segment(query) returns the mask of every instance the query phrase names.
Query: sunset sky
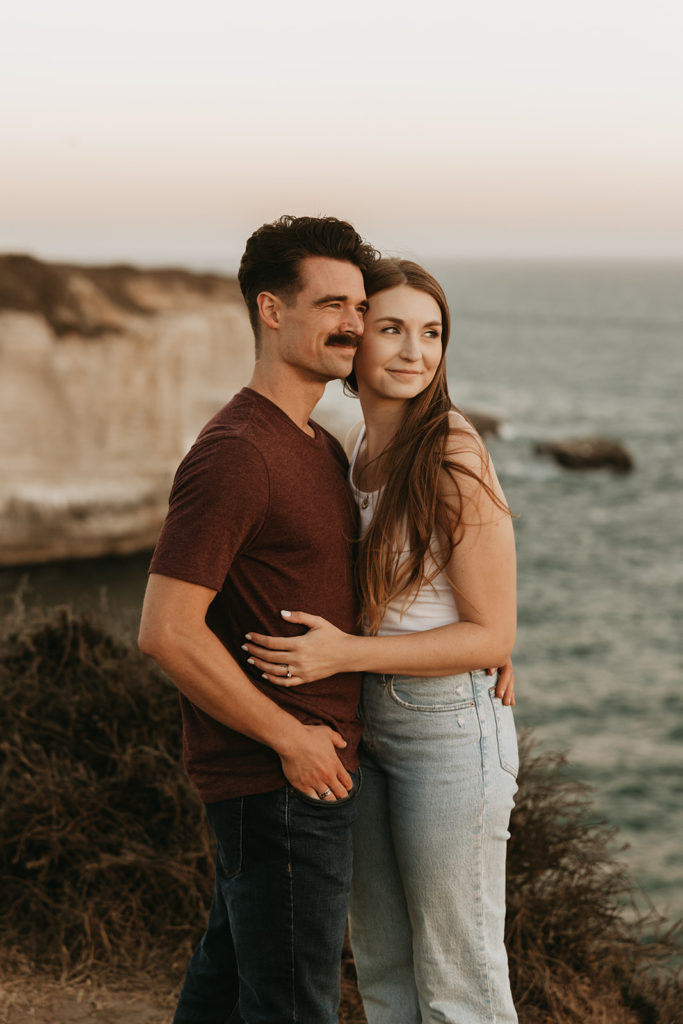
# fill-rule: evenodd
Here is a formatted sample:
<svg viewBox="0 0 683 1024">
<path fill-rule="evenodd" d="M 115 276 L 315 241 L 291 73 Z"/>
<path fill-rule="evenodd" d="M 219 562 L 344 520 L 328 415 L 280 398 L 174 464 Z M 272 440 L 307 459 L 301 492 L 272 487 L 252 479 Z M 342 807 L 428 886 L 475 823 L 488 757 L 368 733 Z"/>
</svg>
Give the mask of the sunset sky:
<svg viewBox="0 0 683 1024">
<path fill-rule="evenodd" d="M 233 268 L 250 231 L 281 213 L 328 213 L 347 218 L 380 248 L 412 256 L 567 256 L 683 257 L 683 4 L 658 0 L 496 0 L 465 3 L 346 0 L 342 2 L 198 0 L 184 4 L 123 0 L 105 6 L 77 0 L 25 0 L 2 13 L 0 28 L 0 251 L 28 252 L 49 259 L 158 262 Z"/>
</svg>

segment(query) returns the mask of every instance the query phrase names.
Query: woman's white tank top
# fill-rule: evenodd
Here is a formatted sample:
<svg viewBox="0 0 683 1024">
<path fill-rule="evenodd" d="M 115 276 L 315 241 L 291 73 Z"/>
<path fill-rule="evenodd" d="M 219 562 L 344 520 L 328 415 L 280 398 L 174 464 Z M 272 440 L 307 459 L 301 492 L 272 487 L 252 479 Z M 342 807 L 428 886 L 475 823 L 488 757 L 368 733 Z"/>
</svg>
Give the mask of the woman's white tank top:
<svg viewBox="0 0 683 1024">
<path fill-rule="evenodd" d="M 446 574 L 442 569 L 431 582 L 423 584 L 414 600 L 411 593 L 408 605 L 404 608 L 405 595 L 396 598 L 388 605 L 378 633 L 382 635 L 394 635 L 399 633 L 416 632 L 449 624 L 459 620 L 454 594 Z M 366 533 L 382 490 L 368 492 L 360 490 L 354 483 L 354 472 L 358 454 L 365 436 L 365 428 L 362 427 L 350 459 L 349 480 L 359 508 L 361 536 Z M 427 572 L 435 565 L 429 553 L 426 559 Z M 400 558 L 407 557 L 407 551 L 403 548 Z"/>
</svg>

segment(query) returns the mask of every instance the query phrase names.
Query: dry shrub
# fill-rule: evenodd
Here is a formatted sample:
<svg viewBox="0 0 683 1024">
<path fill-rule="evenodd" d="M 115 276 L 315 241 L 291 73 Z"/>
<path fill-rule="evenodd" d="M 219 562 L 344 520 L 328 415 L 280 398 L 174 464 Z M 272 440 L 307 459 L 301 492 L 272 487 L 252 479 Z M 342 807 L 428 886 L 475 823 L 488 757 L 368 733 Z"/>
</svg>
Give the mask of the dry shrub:
<svg viewBox="0 0 683 1024">
<path fill-rule="evenodd" d="M 0 787 L 0 922 L 4 955 L 28 956 L 37 963 L 59 967 L 66 973 L 99 965 L 111 968 L 138 967 L 155 959 L 186 959 L 210 894 L 212 849 L 201 805 L 179 765 L 180 727 L 176 690 L 131 646 L 112 638 L 95 620 L 75 617 L 62 607 L 46 615 L 38 614 L 4 637 L 0 651 Z"/>
<path fill-rule="evenodd" d="M 130 645 L 112 637 L 102 625 L 62 608 L 17 622 L 0 642 L 0 785 L 0 925 L 4 960 L 30 961 L 74 975 L 110 969 L 154 969 L 178 980 L 205 922 L 212 884 L 213 847 L 198 799 L 180 767 L 180 720 L 174 688 Z M 587 789 L 568 778 L 563 757 L 535 751 L 523 741 L 518 802 L 512 819 L 508 869 L 508 944 L 512 982 L 521 1024 L 680 1024 L 681 978 L 665 968 L 680 951 L 675 928 L 667 933 L 652 914 L 624 913 L 633 892 L 626 871 L 612 860 L 612 832 L 593 818 Z M 364 1021 L 349 945 L 343 957 L 341 1023 L 360 1024 Z"/>
<path fill-rule="evenodd" d="M 507 880 L 507 919 L 506 936 L 512 985 L 521 1022 L 529 1024 L 681 1024 L 682 980 L 668 965 L 680 957 L 680 925 L 669 928 L 650 910 L 643 912 L 636 908 L 634 888 L 624 865 L 613 860 L 614 831 L 595 817 L 590 801 L 590 788 L 568 777 L 564 755 L 536 752 L 528 734 L 520 743 L 519 793 L 510 828 Z"/>
</svg>

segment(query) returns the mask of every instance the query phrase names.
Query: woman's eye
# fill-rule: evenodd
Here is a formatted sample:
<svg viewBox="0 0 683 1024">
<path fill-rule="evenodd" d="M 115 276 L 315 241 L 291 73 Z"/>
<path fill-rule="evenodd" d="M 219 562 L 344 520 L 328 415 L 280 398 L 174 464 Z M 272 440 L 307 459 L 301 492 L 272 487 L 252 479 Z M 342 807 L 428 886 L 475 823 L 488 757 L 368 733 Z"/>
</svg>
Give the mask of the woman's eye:
<svg viewBox="0 0 683 1024">
<path fill-rule="evenodd" d="M 394 325 L 390 325 L 382 328 L 382 333 L 393 334 L 398 334 L 398 328 Z"/>
</svg>

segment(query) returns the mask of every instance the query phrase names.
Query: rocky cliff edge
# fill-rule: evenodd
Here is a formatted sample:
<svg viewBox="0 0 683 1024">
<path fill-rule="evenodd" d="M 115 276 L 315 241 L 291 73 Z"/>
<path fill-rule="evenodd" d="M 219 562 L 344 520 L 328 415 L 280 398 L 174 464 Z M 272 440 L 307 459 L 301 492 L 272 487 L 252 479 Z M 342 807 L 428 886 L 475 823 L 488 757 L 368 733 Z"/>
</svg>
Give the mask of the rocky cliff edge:
<svg viewBox="0 0 683 1024">
<path fill-rule="evenodd" d="M 253 339 L 239 288 L 232 278 L 172 269 L 147 270 L 126 266 L 90 267 L 45 263 L 27 256 L 0 256 L 0 566 L 129 552 L 152 546 L 166 509 L 173 471 L 203 424 L 249 378 L 253 363 Z"/>
</svg>

